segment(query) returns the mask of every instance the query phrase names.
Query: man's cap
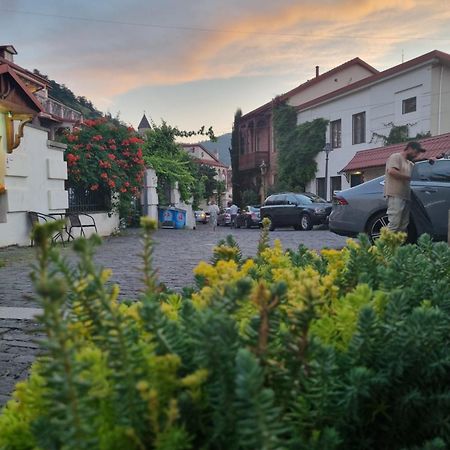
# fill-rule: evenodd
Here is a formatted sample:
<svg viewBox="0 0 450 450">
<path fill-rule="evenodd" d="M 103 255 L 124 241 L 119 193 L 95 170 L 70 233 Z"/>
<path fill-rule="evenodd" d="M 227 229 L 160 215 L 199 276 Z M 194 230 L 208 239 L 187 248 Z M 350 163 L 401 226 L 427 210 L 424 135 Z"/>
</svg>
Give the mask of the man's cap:
<svg viewBox="0 0 450 450">
<path fill-rule="evenodd" d="M 406 149 L 409 148 L 410 148 L 418 152 L 422 152 L 422 153 L 426 152 L 426 149 L 423 148 L 419 142 L 415 141 L 412 141 L 407 144 Z"/>
</svg>

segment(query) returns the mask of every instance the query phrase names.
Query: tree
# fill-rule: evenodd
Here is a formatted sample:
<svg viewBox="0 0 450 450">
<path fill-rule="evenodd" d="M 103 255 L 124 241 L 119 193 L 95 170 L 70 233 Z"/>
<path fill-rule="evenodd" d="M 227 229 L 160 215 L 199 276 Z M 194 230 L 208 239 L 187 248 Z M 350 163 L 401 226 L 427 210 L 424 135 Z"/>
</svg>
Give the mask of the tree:
<svg viewBox="0 0 450 450">
<path fill-rule="evenodd" d="M 111 122 L 104 118 L 96 120 L 86 120 L 82 126 L 62 136 L 62 141 L 68 145 L 65 153 L 68 169 L 68 183 L 73 187 L 88 191 L 103 191 L 116 197 L 119 202 L 119 211 L 122 217 L 126 215 L 131 204 L 131 200 L 140 193 L 145 168 L 141 147 L 143 142 L 132 129 Z"/>
<path fill-rule="evenodd" d="M 231 146 L 230 150 L 232 173 L 232 194 L 233 202 L 238 205 L 242 206 L 242 197 L 240 176 L 239 169 L 240 138 L 239 129 L 240 122 L 242 115 L 242 110 L 238 108 L 235 114 L 232 134 L 231 141 Z"/>
</svg>

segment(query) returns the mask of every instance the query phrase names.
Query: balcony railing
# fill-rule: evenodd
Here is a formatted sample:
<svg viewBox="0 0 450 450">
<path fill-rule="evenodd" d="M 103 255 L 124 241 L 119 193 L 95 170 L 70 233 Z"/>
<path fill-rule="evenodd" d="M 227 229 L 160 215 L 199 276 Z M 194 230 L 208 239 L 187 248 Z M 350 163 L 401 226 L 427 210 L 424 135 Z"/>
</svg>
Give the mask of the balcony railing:
<svg viewBox="0 0 450 450">
<path fill-rule="evenodd" d="M 267 166 L 269 159 L 269 153 L 267 152 L 258 151 L 258 152 L 249 153 L 245 154 L 239 156 L 239 170 L 244 171 L 242 170 L 247 170 L 258 169 L 264 160 Z"/>
<path fill-rule="evenodd" d="M 47 98 L 42 101 L 43 105 L 46 112 L 61 119 L 72 121 L 82 121 L 82 114 L 78 111 L 71 108 L 51 98 Z"/>
</svg>

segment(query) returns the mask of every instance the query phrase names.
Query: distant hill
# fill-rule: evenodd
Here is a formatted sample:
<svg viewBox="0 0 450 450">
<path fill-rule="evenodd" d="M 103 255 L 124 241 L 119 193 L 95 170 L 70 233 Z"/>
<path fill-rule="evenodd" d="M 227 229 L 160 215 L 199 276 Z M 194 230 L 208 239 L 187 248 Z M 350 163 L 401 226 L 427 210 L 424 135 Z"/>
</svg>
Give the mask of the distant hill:
<svg viewBox="0 0 450 450">
<path fill-rule="evenodd" d="M 41 73 L 35 68 L 34 73 L 48 80 L 49 82 L 49 96 L 69 107 L 81 112 L 84 118 L 91 119 L 102 117 L 103 114 L 95 108 L 91 101 L 82 96 L 77 96 L 67 87 L 63 83 L 62 85 L 51 79 L 46 75 Z"/>
<path fill-rule="evenodd" d="M 212 152 L 218 151 L 220 161 L 227 165 L 231 165 L 231 160 L 230 156 L 229 149 L 231 145 L 231 132 L 217 137 L 217 142 L 212 142 L 209 140 L 200 142 L 206 149 Z"/>
</svg>

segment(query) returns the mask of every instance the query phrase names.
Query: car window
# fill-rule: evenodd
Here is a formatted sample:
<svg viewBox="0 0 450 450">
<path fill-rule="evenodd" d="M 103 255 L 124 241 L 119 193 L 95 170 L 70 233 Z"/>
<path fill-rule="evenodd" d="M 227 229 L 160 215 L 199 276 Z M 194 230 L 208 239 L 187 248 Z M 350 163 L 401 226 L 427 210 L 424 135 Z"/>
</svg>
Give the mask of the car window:
<svg viewBox="0 0 450 450">
<path fill-rule="evenodd" d="M 267 205 L 273 205 L 274 199 L 274 197 L 276 196 L 272 195 L 270 196 L 266 199 L 264 204 Z"/>
<path fill-rule="evenodd" d="M 426 181 L 450 182 L 450 160 L 438 160 L 433 164 L 425 163 L 420 163 L 416 164 L 413 170 L 412 177 L 413 180 Z"/>
<path fill-rule="evenodd" d="M 288 194 L 286 197 L 288 204 L 292 204 L 296 205 L 298 202 L 298 200 L 296 196 L 292 194 Z"/>
<path fill-rule="evenodd" d="M 413 167 L 412 177 L 411 177 L 413 180 L 430 181 L 431 177 L 432 165 L 431 165 L 427 163 L 418 163 Z"/>
<path fill-rule="evenodd" d="M 432 167 L 431 178 L 432 181 L 445 182 L 450 182 L 450 160 L 439 160 L 441 161 L 436 161 L 434 165 L 430 166 Z"/>
</svg>

